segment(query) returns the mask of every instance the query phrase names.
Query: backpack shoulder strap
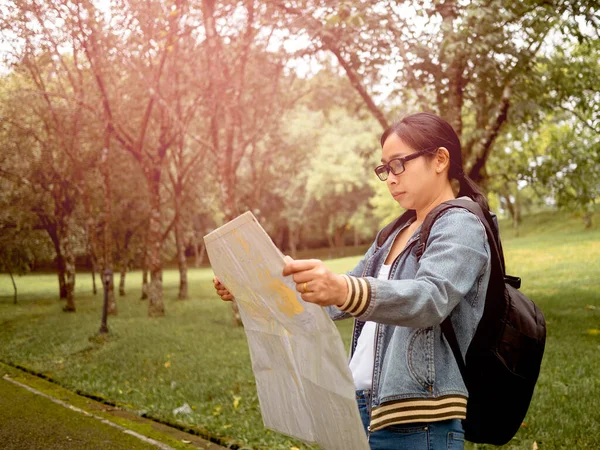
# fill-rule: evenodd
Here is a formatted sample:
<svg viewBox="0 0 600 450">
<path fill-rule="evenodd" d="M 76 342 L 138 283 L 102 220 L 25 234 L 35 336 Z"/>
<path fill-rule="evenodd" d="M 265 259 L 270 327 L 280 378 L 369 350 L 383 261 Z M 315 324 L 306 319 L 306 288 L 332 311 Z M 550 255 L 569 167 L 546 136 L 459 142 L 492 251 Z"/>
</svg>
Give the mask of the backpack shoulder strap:
<svg viewBox="0 0 600 450">
<path fill-rule="evenodd" d="M 377 241 L 377 246 L 380 248 L 390 235 L 396 230 L 401 227 L 405 224 L 411 219 L 417 216 L 414 210 L 407 210 L 399 217 L 388 224 L 382 229 L 379 232 L 376 239 Z"/>
<path fill-rule="evenodd" d="M 463 379 L 466 385 L 467 378 L 466 373 L 466 367 L 464 359 L 461 354 L 458 342 L 455 331 L 449 316 L 441 323 L 441 330 L 451 348 L 456 361 L 460 372 Z"/>
</svg>

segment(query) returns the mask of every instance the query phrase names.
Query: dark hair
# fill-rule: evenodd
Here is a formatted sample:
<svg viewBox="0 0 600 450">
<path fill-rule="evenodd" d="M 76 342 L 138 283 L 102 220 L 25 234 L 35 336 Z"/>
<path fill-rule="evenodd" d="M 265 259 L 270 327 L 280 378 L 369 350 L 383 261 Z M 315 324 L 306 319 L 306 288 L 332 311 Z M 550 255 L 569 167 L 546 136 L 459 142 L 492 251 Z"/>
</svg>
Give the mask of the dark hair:
<svg viewBox="0 0 600 450">
<path fill-rule="evenodd" d="M 444 147 L 448 150 L 450 158 L 450 166 L 448 174 L 449 179 L 457 179 L 460 187 L 457 197 L 466 196 L 477 202 L 485 211 L 489 210 L 488 201 L 483 193 L 473 180 L 464 173 L 460 140 L 451 125 L 439 116 L 426 111 L 406 116 L 401 120 L 393 124 L 381 134 L 381 147 L 392 133 L 397 135 L 405 144 L 417 151 L 429 149 L 434 150 L 440 147 Z"/>
</svg>

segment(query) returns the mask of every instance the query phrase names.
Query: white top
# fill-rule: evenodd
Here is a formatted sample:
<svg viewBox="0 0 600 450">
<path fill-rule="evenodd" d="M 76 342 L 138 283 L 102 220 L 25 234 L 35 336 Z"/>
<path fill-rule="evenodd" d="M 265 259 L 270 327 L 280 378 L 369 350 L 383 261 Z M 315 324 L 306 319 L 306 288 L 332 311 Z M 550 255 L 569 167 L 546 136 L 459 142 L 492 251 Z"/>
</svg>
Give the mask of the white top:
<svg viewBox="0 0 600 450">
<path fill-rule="evenodd" d="M 372 379 L 374 364 L 374 351 L 376 322 L 366 321 L 357 342 L 356 348 L 349 365 L 353 378 L 356 390 L 372 389 Z M 383 264 L 380 270 L 377 278 L 388 280 L 391 266 Z"/>
</svg>

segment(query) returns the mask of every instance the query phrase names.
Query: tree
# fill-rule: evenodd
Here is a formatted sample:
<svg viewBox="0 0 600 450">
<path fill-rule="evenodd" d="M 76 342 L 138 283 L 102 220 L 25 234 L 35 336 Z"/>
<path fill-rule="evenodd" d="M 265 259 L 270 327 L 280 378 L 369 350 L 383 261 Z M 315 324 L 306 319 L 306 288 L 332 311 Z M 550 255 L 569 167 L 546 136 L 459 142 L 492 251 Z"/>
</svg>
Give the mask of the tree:
<svg viewBox="0 0 600 450">
<path fill-rule="evenodd" d="M 600 82 L 600 47 L 598 40 L 570 37 L 552 54 L 540 58 L 530 78 L 522 82 L 519 89 L 521 93 L 513 111 L 513 125 L 501 144 L 505 151 L 502 157 L 494 158 L 495 173 L 505 179 L 504 183 L 495 182 L 495 190 L 500 193 L 516 227 L 519 215 L 519 204 L 523 199 L 523 191 L 516 188 L 517 183 L 527 183 L 527 190 L 533 190 L 541 201 L 551 199 L 559 207 L 582 212 L 586 226 L 591 227 L 592 210 L 598 196 L 598 172 L 593 161 L 597 161 L 600 130 L 600 109 L 596 87 Z M 513 191 L 514 195 L 507 195 L 502 192 Z M 591 30 L 597 34 L 599 29 Z M 510 200 L 512 196 L 514 204 Z"/>
<path fill-rule="evenodd" d="M 26 49 L 24 60 L 13 76 L 6 79 L 2 115 L 7 155 L 2 172 L 3 176 L 12 182 L 21 199 L 19 205 L 27 205 L 37 217 L 41 227 L 46 230 L 54 245 L 57 260 L 60 297 L 66 299 L 65 311 L 75 311 L 74 292 L 75 281 L 74 224 L 73 216 L 76 206 L 76 192 L 73 188 L 73 180 L 77 183 L 80 167 L 77 159 L 73 157 L 78 142 L 77 135 L 80 125 L 77 120 L 71 121 L 68 105 L 50 95 L 51 85 L 55 85 L 52 59 L 42 56 L 38 57 Z"/>
<path fill-rule="evenodd" d="M 170 227 L 164 230 L 161 209 L 161 182 L 168 151 L 182 134 L 182 127 L 172 112 L 172 100 L 182 93 L 180 85 L 172 84 L 177 68 L 179 54 L 177 44 L 179 38 L 190 33 L 190 26 L 187 22 L 187 2 L 177 0 L 172 6 L 155 2 L 150 8 L 146 3 L 138 2 L 111 5 L 115 28 L 108 22 L 103 14 L 89 5 L 70 5 L 70 11 L 74 18 L 77 35 L 97 84 L 97 88 L 101 97 L 107 142 L 113 136 L 121 147 L 135 158 L 144 176 L 149 195 L 150 210 L 146 246 L 146 259 L 150 274 L 150 282 L 148 286 L 148 315 L 152 317 L 164 315 L 161 251 Z M 128 69 L 124 78 L 123 70 L 106 70 L 111 67 Z M 141 89 L 131 90 L 132 82 L 140 85 Z M 125 108 L 121 102 L 123 98 L 130 100 Z"/>
<path fill-rule="evenodd" d="M 597 27 L 598 21 L 592 1 L 581 2 L 556 0 L 544 1 L 533 0 L 521 2 L 488 1 L 462 2 L 456 0 L 423 2 L 412 4 L 405 2 L 351 2 L 307 1 L 276 3 L 291 18 L 288 26 L 293 33 L 306 34 L 313 40 L 314 50 L 326 50 L 334 56 L 363 100 L 366 107 L 384 128 L 388 127 L 390 115 L 414 108 L 437 112 L 451 123 L 461 138 L 468 175 L 477 182 L 485 183 L 487 176 L 485 168 L 495 142 L 509 118 L 509 113 L 517 92 L 516 86 L 529 77 L 545 45 L 559 33 L 578 33 L 584 39 L 589 38 L 579 32 L 578 20 L 585 20 Z M 387 99 L 386 108 L 379 106 L 377 99 Z"/>
<path fill-rule="evenodd" d="M 378 145 L 375 132 L 377 125 L 370 120 L 361 120 L 348 116 L 344 110 L 332 111 L 327 122 L 321 127 L 317 150 L 311 161 L 306 190 L 311 206 L 321 220 L 322 232 L 327 238 L 330 249 L 336 249 L 343 246 L 346 232 L 351 229 L 350 221 L 361 205 L 365 205 L 372 194 L 369 182 L 376 159 Z"/>
<path fill-rule="evenodd" d="M 32 211 L 26 208 L 21 208 L 19 203 L 14 200 L 25 194 L 30 194 L 27 183 L 21 181 L 17 182 L 12 177 L 6 179 L 4 170 L 11 169 L 11 159 L 7 153 L 3 153 L 0 158 L 0 190 L 3 194 L 0 198 L 0 272 L 8 273 L 12 281 L 14 292 L 14 303 L 17 304 L 17 286 L 13 275 L 22 275 L 28 272 L 33 264 L 38 260 L 49 259 L 52 254 L 52 246 L 44 230 L 39 227 L 36 216 Z"/>
<path fill-rule="evenodd" d="M 538 157 L 532 165 L 530 172 L 530 178 L 548 187 L 559 208 L 579 211 L 583 213 L 585 228 L 591 228 L 595 202 L 600 196 L 600 169 L 597 163 L 600 159 L 600 138 L 598 134 L 593 133 L 579 122 L 563 122 L 544 126 L 541 142 L 546 142 L 544 155 Z"/>
</svg>

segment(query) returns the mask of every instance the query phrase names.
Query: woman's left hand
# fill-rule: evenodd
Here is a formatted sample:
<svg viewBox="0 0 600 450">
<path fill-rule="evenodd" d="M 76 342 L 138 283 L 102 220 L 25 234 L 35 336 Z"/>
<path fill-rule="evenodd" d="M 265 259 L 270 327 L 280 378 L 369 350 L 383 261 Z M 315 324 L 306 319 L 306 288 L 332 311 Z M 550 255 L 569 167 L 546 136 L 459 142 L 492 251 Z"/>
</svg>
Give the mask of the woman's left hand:
<svg viewBox="0 0 600 450">
<path fill-rule="evenodd" d="M 298 292 L 300 292 L 303 300 L 308 302 L 317 304 L 321 306 L 340 306 L 344 304 L 347 296 L 348 289 L 345 279 L 341 276 L 330 271 L 321 260 L 314 259 L 308 260 L 294 260 L 287 255 L 285 259 L 286 264 L 283 271 L 283 276 L 287 276 L 292 275 Z"/>
</svg>

